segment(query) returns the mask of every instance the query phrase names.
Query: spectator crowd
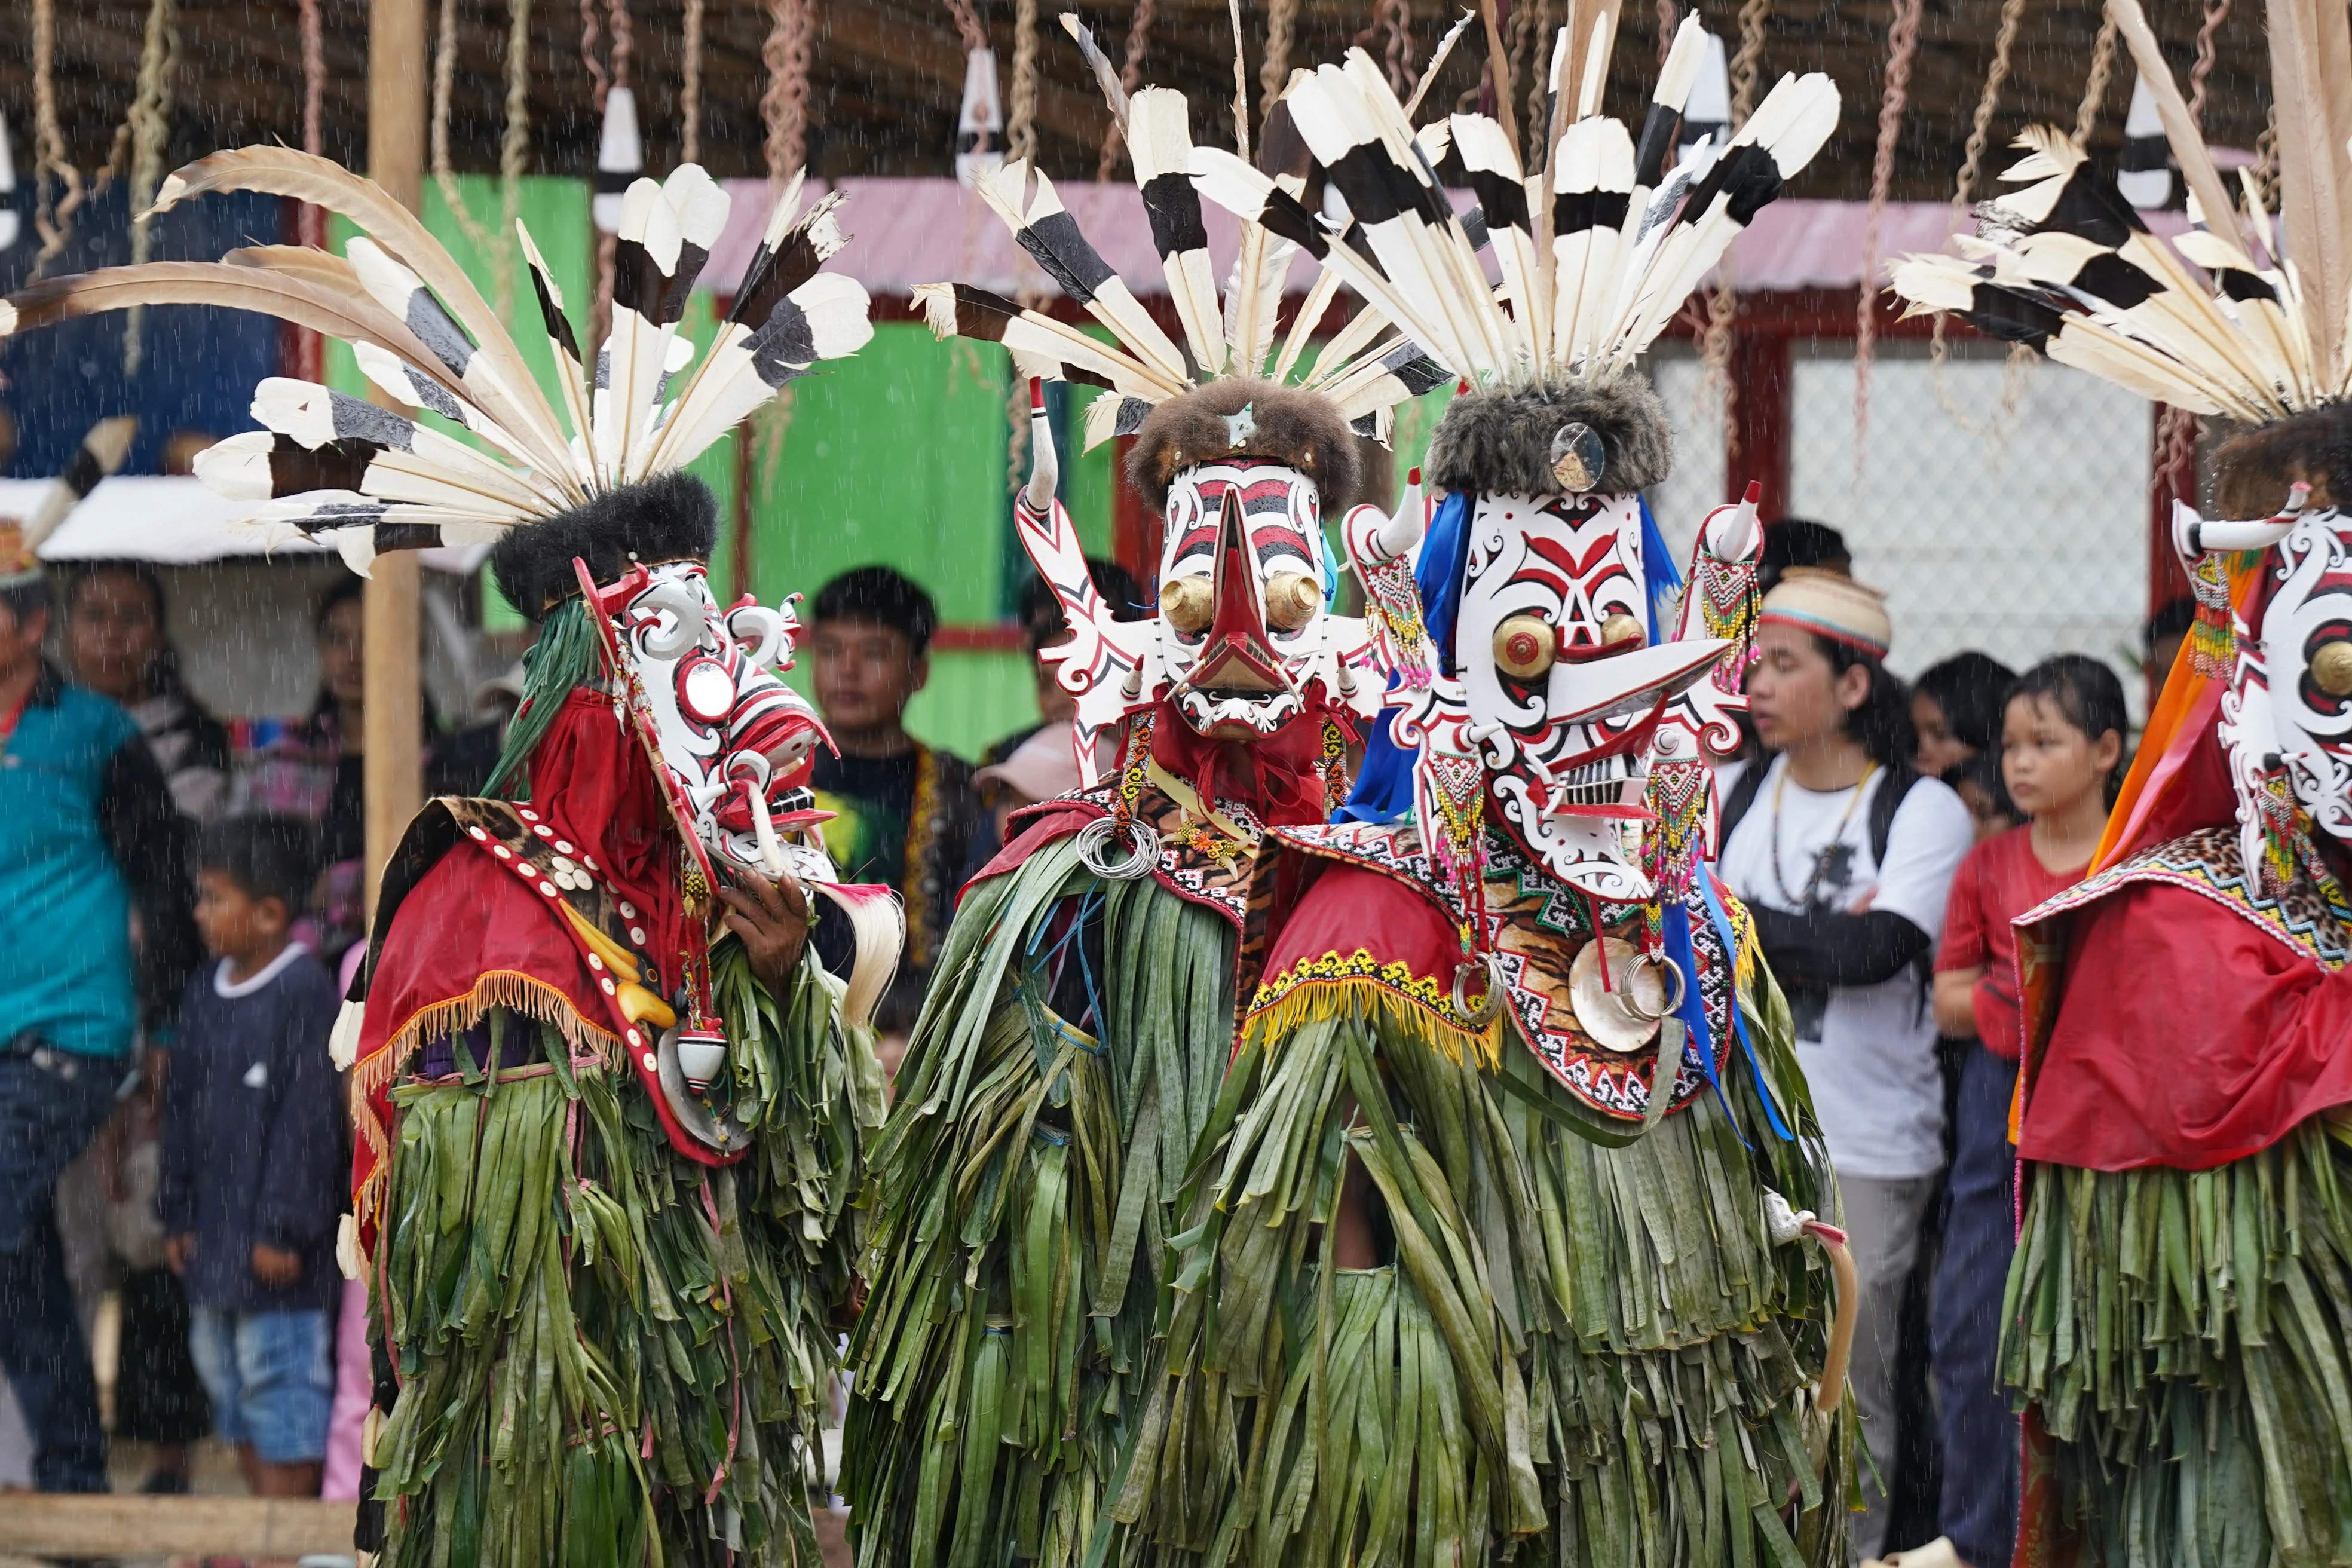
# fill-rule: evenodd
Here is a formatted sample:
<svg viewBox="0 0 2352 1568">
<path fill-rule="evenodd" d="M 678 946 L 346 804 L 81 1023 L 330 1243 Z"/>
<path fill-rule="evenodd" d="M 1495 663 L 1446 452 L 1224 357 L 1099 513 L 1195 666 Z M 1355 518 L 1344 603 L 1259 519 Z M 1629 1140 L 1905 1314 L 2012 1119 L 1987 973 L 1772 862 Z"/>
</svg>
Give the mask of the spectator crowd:
<svg viewBox="0 0 2352 1568">
<path fill-rule="evenodd" d="M 228 1441 L 257 1494 L 353 1496 L 366 1369 L 363 1292 L 341 1281 L 332 1255 L 349 1172 L 341 1101 L 326 1043 L 362 931 L 362 605 L 354 578 L 317 606 L 318 696 L 299 719 L 233 735 L 186 690 L 165 627 L 163 583 L 145 565 L 115 563 L 0 590 L 0 987 L 12 1024 L 0 1047 L 0 1357 L 38 1489 L 105 1489 L 108 1456 L 86 1335 L 96 1285 L 110 1284 L 121 1308 L 111 1434 L 148 1446 L 147 1490 L 186 1489 L 189 1444 L 210 1432 Z M 1947 658 L 1906 684 L 1889 669 L 1896 635 L 1880 595 L 1858 582 L 1834 530 L 1790 521 L 1769 529 L 1747 747 L 1721 770 L 1721 876 L 1754 913 L 1759 941 L 1784 991 L 1839 1179 L 1863 1289 L 1853 1381 L 1871 1452 L 1857 1552 L 1924 1564 L 2005 1563 L 2018 1510 L 2016 1427 L 1994 1366 L 2015 1174 L 2006 1131 L 2021 1035 L 2010 921 L 2084 876 L 2128 756 L 2122 682 L 2099 660 L 2062 654 L 2019 674 L 1982 651 Z M 841 874 L 898 889 L 908 911 L 907 955 L 877 1016 L 888 1064 L 912 1023 L 960 889 L 1016 835 L 1015 810 L 1077 787 L 1071 703 L 1037 655 L 1067 634 L 1053 597 L 1032 579 L 1017 607 L 1040 717 L 969 762 L 908 731 L 908 705 L 929 680 L 936 605 L 908 576 L 877 564 L 842 574 L 815 595 L 805 645 L 814 697 L 834 738 L 813 780 Z M 428 789 L 476 790 L 498 758 L 498 725 L 447 734 L 427 715 Z M 1094 563 L 1096 585 L 1122 617 L 1144 613 L 1142 588 L 1116 564 Z M 2186 619 L 2169 612 L 2149 625 L 2148 660 L 2168 664 Z"/>
<path fill-rule="evenodd" d="M 2062 653 L 2019 673 L 1980 650 L 1937 661 L 1906 686 L 1886 665 L 1896 637 L 1882 595 L 1854 580 L 1842 537 L 1820 524 L 1790 520 L 1768 528 L 1747 748 L 1723 768 L 1719 873 L 1754 914 L 1759 943 L 1790 1002 L 1803 1065 L 1836 1171 L 1862 1292 L 1851 1378 L 1869 1451 L 1855 1555 L 1907 1568 L 1983 1568 L 2010 1562 L 2019 1518 L 2019 1431 L 1997 1368 L 2001 1304 L 2014 1237 L 2014 1158 L 2007 1129 L 2022 1034 L 2011 921 L 2084 878 L 2126 768 L 2129 723 L 2121 679 L 2105 662 Z M 2171 608 L 2150 622 L 2146 656 L 2160 679 L 2188 620 Z"/>
</svg>

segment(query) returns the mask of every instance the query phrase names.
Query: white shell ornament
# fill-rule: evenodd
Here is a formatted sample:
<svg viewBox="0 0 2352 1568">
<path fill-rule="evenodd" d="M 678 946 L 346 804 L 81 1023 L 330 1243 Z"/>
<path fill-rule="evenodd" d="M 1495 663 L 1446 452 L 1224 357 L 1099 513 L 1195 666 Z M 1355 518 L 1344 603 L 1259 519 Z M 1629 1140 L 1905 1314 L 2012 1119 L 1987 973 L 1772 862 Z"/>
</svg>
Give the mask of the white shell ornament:
<svg viewBox="0 0 2352 1568">
<path fill-rule="evenodd" d="M 1662 1020 L 1680 1007 L 1685 994 L 1685 976 L 1673 960 L 1642 953 L 1627 942 L 1606 936 L 1581 948 L 1571 963 L 1570 981 L 1570 1003 L 1580 1028 L 1600 1047 L 1622 1054 L 1634 1050 L 1654 1038 Z"/>
</svg>

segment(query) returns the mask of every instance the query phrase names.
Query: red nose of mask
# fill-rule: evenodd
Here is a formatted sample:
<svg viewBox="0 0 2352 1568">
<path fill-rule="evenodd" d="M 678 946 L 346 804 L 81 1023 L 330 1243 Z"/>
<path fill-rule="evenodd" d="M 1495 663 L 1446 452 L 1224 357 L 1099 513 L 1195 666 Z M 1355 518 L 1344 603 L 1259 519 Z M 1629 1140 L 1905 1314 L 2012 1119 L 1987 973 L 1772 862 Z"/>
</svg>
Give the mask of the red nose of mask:
<svg viewBox="0 0 2352 1568">
<path fill-rule="evenodd" d="M 1291 689 L 1270 640 L 1258 594 L 1255 566 L 1243 517 L 1239 488 L 1228 487 L 1223 493 L 1219 542 L 1213 560 L 1213 592 L 1214 609 L 1205 645 L 1186 683 L 1196 690 L 1272 694 Z"/>
</svg>

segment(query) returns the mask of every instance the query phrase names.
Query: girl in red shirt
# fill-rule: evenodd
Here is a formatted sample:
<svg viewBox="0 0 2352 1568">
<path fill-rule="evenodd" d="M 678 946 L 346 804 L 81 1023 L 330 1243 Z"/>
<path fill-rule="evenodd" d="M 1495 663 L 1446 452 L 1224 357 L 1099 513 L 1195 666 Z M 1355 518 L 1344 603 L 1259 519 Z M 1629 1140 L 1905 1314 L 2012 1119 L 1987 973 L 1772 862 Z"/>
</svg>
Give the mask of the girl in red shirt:
<svg viewBox="0 0 2352 1568">
<path fill-rule="evenodd" d="M 2017 1426 L 1996 1371 L 2000 1308 L 2014 1233 L 2012 1186 L 2015 1156 L 2006 1132 L 2021 1037 L 2011 921 L 2081 879 L 2100 839 L 2121 774 L 2126 714 L 2121 683 L 2108 667 L 2083 655 L 2061 655 L 2035 666 L 2011 687 L 2003 705 L 2000 770 L 2009 793 L 2028 825 L 1985 838 L 1963 860 L 1951 889 L 1935 975 L 1933 1004 L 1942 1034 L 1979 1040 L 1964 1056 L 1957 1107 L 1948 1209 L 1931 1310 L 1931 1362 L 1939 1394 L 1945 1467 L 1940 1523 L 1949 1545 L 1942 1561 L 1985 1568 L 2010 1563 L 2017 1525 Z"/>
</svg>

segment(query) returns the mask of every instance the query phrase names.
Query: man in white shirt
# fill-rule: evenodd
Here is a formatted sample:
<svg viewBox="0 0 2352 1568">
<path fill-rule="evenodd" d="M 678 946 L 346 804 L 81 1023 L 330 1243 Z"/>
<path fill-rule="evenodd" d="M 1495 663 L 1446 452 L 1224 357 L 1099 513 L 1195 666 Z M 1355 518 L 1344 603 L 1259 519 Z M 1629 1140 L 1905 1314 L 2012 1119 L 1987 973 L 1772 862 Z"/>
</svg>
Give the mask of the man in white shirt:
<svg viewBox="0 0 2352 1568">
<path fill-rule="evenodd" d="M 1751 715 L 1760 739 L 1777 753 L 1754 779 L 1738 763 L 1720 777 L 1727 827 L 1720 851 L 1720 876 L 1754 912 L 1759 942 L 1794 1014 L 1799 1053 L 1835 1168 L 1862 1290 L 1851 1378 L 1879 1479 L 1891 1484 L 1896 1451 L 1894 1376 L 1902 1293 L 1916 1259 L 1919 1229 L 1942 1165 L 1942 1090 L 1926 976 L 1954 873 L 1974 839 L 1970 816 L 1954 791 L 1909 769 L 1914 744 L 1904 690 L 1881 663 L 1892 636 L 1880 595 L 1837 574 L 1796 569 L 1765 600 L 1758 631 L 1759 662 L 1748 679 Z M 1867 1510 L 1853 1530 L 1857 1556 L 1876 1557 L 1886 1528 L 1886 1489 L 1864 1476 Z"/>
</svg>

